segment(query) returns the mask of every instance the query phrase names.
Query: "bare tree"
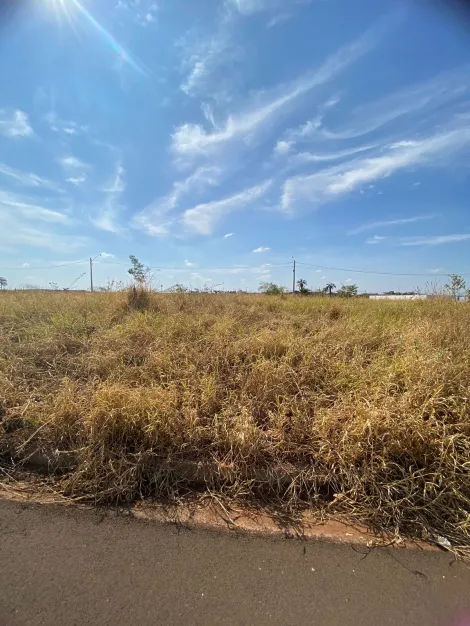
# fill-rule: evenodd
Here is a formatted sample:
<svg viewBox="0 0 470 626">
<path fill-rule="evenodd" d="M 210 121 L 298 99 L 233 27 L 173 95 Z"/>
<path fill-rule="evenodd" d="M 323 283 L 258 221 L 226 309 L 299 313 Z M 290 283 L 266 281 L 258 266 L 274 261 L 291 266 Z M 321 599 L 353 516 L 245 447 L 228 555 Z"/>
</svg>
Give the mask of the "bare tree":
<svg viewBox="0 0 470 626">
<path fill-rule="evenodd" d="M 0 277 L 0 287 L 2 290 L 6 287 L 7 287 L 8 282 L 6 278 L 2 277 Z"/>
</svg>

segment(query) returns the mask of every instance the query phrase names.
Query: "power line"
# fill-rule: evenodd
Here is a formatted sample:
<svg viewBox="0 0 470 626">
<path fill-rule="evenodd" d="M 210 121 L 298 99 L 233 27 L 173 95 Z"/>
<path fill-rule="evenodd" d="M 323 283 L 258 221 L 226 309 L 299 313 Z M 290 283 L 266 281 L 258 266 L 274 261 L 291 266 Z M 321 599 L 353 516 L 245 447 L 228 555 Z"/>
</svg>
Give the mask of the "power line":
<svg viewBox="0 0 470 626">
<path fill-rule="evenodd" d="M 380 275 L 401 276 L 406 276 L 433 277 L 448 277 L 451 273 L 405 273 L 383 272 L 377 271 L 359 270 L 326 266 L 299 262 L 297 262 L 297 265 L 300 265 L 328 270 L 341 271 L 353 273 L 370 274 Z M 457 273 L 458 275 L 463 276 L 470 275 L 468 271 L 467 273 Z"/>
<path fill-rule="evenodd" d="M 208 268 L 192 266 L 192 267 L 187 266 L 183 267 L 170 267 L 164 266 L 156 267 L 149 267 L 150 270 L 171 271 L 228 271 L 238 269 L 238 270 L 253 269 L 258 269 L 261 267 L 287 267 L 291 265 L 291 263 L 288 262 L 284 263 L 273 264 L 273 263 L 260 264 L 249 266 L 245 265 L 226 267 L 222 267 Z M 129 263 L 122 262 L 102 261 L 96 261 L 100 264 L 121 265 L 129 266 Z"/>
<path fill-rule="evenodd" d="M 32 266 L 15 268 L 9 267 L 1 267 L 0 270 L 3 271 L 27 271 L 44 270 L 69 266 L 81 264 L 89 262 L 86 260 L 79 261 L 73 262 L 63 263 L 56 265 L 47 266 L 41 267 L 36 267 Z"/>
<path fill-rule="evenodd" d="M 297 266 L 311 267 L 326 270 L 341 271 L 353 273 L 376 275 L 398 276 L 419 277 L 448 277 L 450 273 L 404 273 L 364 270 L 327 266 L 296 261 Z M 258 269 L 261 267 L 287 267 L 292 265 L 292 261 L 283 263 L 268 263 L 248 266 L 248 265 L 225 267 L 207 268 L 201 267 L 159 267 L 153 266 L 149 268 L 150 270 L 169 271 L 204 271 L 208 272 L 213 271 L 226 271 Z M 64 263 L 47 266 L 36 267 L 32 266 L 24 267 L 0 267 L 0 271 L 26 271 L 47 270 L 84 264 L 89 262 L 88 258 L 84 260 Z M 95 263 L 112 265 L 129 266 L 128 262 L 110 261 L 99 260 Z M 453 272 L 461 276 L 469 276 L 470 272 Z"/>
</svg>

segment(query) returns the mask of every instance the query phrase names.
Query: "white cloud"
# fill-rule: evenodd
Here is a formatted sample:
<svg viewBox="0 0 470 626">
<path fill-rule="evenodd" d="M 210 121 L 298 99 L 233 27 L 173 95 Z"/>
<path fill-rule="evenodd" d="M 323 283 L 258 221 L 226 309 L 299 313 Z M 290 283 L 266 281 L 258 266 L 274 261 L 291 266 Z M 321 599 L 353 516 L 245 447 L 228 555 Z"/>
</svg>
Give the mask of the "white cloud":
<svg viewBox="0 0 470 626">
<path fill-rule="evenodd" d="M 218 33 L 209 39 L 204 41 L 200 41 L 194 44 L 183 43 L 183 51 L 185 58 L 183 62 L 183 67 L 188 70 L 188 74 L 180 87 L 188 96 L 197 96 L 212 88 L 213 86 L 214 73 L 223 65 L 226 67 L 228 63 L 236 58 L 235 52 L 230 52 L 230 38 L 227 32 L 222 27 Z"/>
<path fill-rule="evenodd" d="M 269 180 L 261 184 L 245 190 L 237 194 L 224 198 L 224 199 L 201 204 L 184 212 L 183 217 L 184 226 L 189 230 L 202 235 L 207 235 L 211 233 L 217 221 L 232 212 L 239 210 L 261 198 L 267 192 L 273 182 Z"/>
<path fill-rule="evenodd" d="M 467 65 L 448 72 L 442 73 L 424 82 L 406 88 L 380 99 L 356 108 L 351 114 L 349 118 L 348 126 L 333 132 L 323 130 L 324 137 L 335 139 L 347 139 L 361 136 L 377 129 L 392 121 L 425 108 L 429 110 L 445 104 L 457 99 L 470 91 L 470 84 L 467 79 L 470 67 Z"/>
<path fill-rule="evenodd" d="M 344 158 L 370 150 L 376 147 L 376 145 L 368 145 L 364 146 L 360 146 L 356 148 L 341 150 L 331 153 L 318 153 L 302 152 L 291 155 L 288 160 L 288 168 L 293 168 L 310 163 L 319 163 L 344 159 Z"/>
<path fill-rule="evenodd" d="M 106 185 L 101 189 L 105 196 L 104 202 L 100 205 L 96 216 L 91 217 L 91 221 L 96 228 L 117 234 L 123 231 L 123 227 L 119 223 L 119 216 L 122 210 L 120 203 L 120 198 L 126 187 L 125 180 L 125 171 L 120 160 L 115 165 L 115 171 Z"/>
<path fill-rule="evenodd" d="M 55 191 L 61 191 L 60 187 L 55 183 L 45 178 L 32 173 L 24 172 L 10 167 L 0 162 L 0 175 L 10 178 L 20 185 L 22 186 L 42 188 L 49 189 Z"/>
<path fill-rule="evenodd" d="M 190 260 L 185 260 L 184 263 L 185 266 L 188 267 L 194 267 L 195 264 L 189 261 Z"/>
<path fill-rule="evenodd" d="M 88 169 L 89 165 L 77 158 L 73 156 L 64 157 L 58 160 L 62 167 L 67 170 L 79 170 Z"/>
<path fill-rule="evenodd" d="M 200 194 L 208 187 L 216 187 L 219 183 L 224 170 L 217 166 L 203 166 L 198 168 L 190 175 L 186 179 L 175 182 L 170 193 L 156 199 L 135 216 L 133 221 L 135 227 L 145 231 L 148 235 L 155 236 L 167 236 L 174 219 L 168 216 L 169 213 L 176 209 L 181 201 L 186 195 L 191 194 L 192 196 Z"/>
<path fill-rule="evenodd" d="M 430 269 L 429 272 L 432 273 L 436 274 L 439 273 L 445 273 L 445 269 L 443 268 L 433 268 L 435 269 Z"/>
<path fill-rule="evenodd" d="M 451 235 L 425 236 L 402 238 L 399 245 L 406 246 L 431 246 L 452 243 L 458 243 L 464 241 L 470 240 L 470 234 L 455 234 Z"/>
<path fill-rule="evenodd" d="M 376 235 L 366 240 L 366 244 L 378 244 L 379 242 L 387 238 L 382 236 L 378 236 Z"/>
<path fill-rule="evenodd" d="M 282 156 L 287 154 L 291 151 L 292 147 L 292 143 L 287 141 L 281 140 L 276 143 L 276 145 L 274 149 L 274 154 L 277 156 Z"/>
<path fill-rule="evenodd" d="M 269 19 L 268 23 L 267 24 L 267 28 L 271 28 L 278 25 L 283 23 L 291 18 L 293 16 L 289 13 L 287 13 L 283 12 L 276 15 Z"/>
<path fill-rule="evenodd" d="M 44 118 L 49 127 L 52 131 L 57 133 L 62 132 L 66 134 L 71 136 L 75 136 L 84 133 L 88 131 L 88 127 L 80 124 L 74 121 L 68 120 L 63 120 L 58 116 L 56 112 L 52 111 L 46 114 Z"/>
<path fill-rule="evenodd" d="M 389 220 L 372 222 L 364 224 L 348 232 L 349 235 L 353 235 L 361 233 L 370 230 L 375 230 L 381 228 L 417 222 L 436 218 L 438 216 L 435 214 L 431 214 L 427 215 L 421 215 L 404 218 Z"/>
<path fill-rule="evenodd" d="M 101 252 L 100 255 L 100 257 L 104 259 L 107 258 L 114 258 L 115 256 L 114 254 L 103 252 Z"/>
<path fill-rule="evenodd" d="M 235 234 L 233 233 L 228 233 L 224 235 L 223 238 L 228 238 L 233 236 Z"/>
<path fill-rule="evenodd" d="M 279 146 L 285 146 L 284 151 L 286 153 L 291 151 L 297 143 L 303 143 L 310 141 L 318 135 L 318 132 L 322 125 L 324 115 L 328 110 L 339 102 L 339 97 L 332 97 L 318 107 L 318 112 L 315 117 L 300 125 L 295 128 L 291 128 L 286 130 L 283 135 L 283 140 L 279 141 L 275 149 L 275 153 L 279 151 Z M 329 158 L 323 158 L 322 160 L 329 160 Z M 289 150 L 286 149 L 288 145 Z"/>
<path fill-rule="evenodd" d="M 84 174 L 79 176 L 73 177 L 73 176 L 66 179 L 66 182 L 68 182 L 73 185 L 78 186 L 83 183 L 86 182 L 87 178 Z"/>
<path fill-rule="evenodd" d="M 114 8 L 119 12 L 120 16 L 129 18 L 136 24 L 140 26 L 145 27 L 155 22 L 158 11 L 158 4 L 155 2 L 147 0 L 118 0 Z"/>
<path fill-rule="evenodd" d="M 16 110 L 9 114 L 5 110 L 0 110 L 0 132 L 3 136 L 11 138 L 32 136 L 35 133 L 29 123 L 29 119 L 27 114 L 20 110 Z"/>
<path fill-rule="evenodd" d="M 17 212 L 13 214 L 4 211 L 0 211 L 0 247 L 7 246 L 26 247 L 46 249 L 50 250 L 56 253 L 69 253 L 89 245 L 90 242 L 88 238 L 76 234 L 68 235 L 61 231 L 56 233 L 53 224 L 41 225 L 42 226 L 31 225 L 29 218 L 22 214 L 20 218 Z"/>
<path fill-rule="evenodd" d="M 24 268 L 29 268 L 30 266 L 30 264 L 28 263 L 23 263 L 21 267 Z"/>
<path fill-rule="evenodd" d="M 271 249 L 268 247 L 262 247 L 262 246 L 257 248 L 252 251 L 254 253 L 260 253 L 269 251 Z"/>
<path fill-rule="evenodd" d="M 245 139 L 279 114 L 297 99 L 311 90 L 328 82 L 369 50 L 373 44 L 372 30 L 350 44 L 343 47 L 336 53 L 329 58 L 316 70 L 304 75 L 292 83 L 284 85 L 262 98 L 265 103 L 258 102 L 241 113 L 234 115 L 230 115 L 222 127 L 209 133 L 200 124 L 186 123 L 178 127 L 172 137 L 173 141 L 173 150 L 176 154 L 191 157 L 212 152 L 231 141 Z"/>
<path fill-rule="evenodd" d="M 445 157 L 460 150 L 470 143 L 470 124 L 466 119 L 466 125 L 436 134 L 427 138 L 411 142 L 400 148 L 387 146 L 385 154 L 381 153 L 377 156 L 369 158 L 357 159 L 324 169 L 307 176 L 297 176 L 286 180 L 283 186 L 282 207 L 288 209 L 302 201 L 317 205 L 351 192 L 362 185 L 389 176 L 398 171 L 418 164 L 423 165 L 436 165 L 444 161 Z"/>
</svg>

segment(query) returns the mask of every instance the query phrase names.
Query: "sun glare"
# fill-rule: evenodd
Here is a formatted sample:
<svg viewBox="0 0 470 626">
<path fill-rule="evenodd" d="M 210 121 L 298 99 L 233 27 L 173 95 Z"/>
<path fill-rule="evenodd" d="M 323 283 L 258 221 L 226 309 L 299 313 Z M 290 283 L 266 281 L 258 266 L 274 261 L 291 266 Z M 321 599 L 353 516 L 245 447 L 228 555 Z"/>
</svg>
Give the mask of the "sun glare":
<svg viewBox="0 0 470 626">
<path fill-rule="evenodd" d="M 141 66 L 131 55 L 113 36 L 92 14 L 79 0 L 42 0 L 42 3 L 48 7 L 56 17 L 59 24 L 62 24 L 64 17 L 72 29 L 78 36 L 77 21 L 78 17 L 85 19 L 98 34 L 113 52 L 128 65 L 141 74 L 145 74 L 145 70 Z"/>
</svg>

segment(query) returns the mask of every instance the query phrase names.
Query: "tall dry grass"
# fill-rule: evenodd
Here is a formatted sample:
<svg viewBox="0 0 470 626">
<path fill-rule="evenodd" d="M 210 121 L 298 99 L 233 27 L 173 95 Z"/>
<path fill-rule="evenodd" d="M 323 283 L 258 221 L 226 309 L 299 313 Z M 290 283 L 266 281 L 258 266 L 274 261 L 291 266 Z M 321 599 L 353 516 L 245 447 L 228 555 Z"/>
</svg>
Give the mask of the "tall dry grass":
<svg viewBox="0 0 470 626">
<path fill-rule="evenodd" d="M 375 527 L 415 536 L 443 535 L 462 548 L 470 547 L 470 305 L 443 300 L 395 302 L 212 294 L 150 294 L 138 311 L 130 307 L 125 293 L 92 294 L 0 293 L 0 447 L 7 450 L 30 447 L 32 443 L 61 452 L 74 451 L 77 465 L 60 480 L 60 486 L 68 495 L 89 497 L 99 501 L 131 500 L 146 495 L 171 495 L 195 486 L 239 496 L 261 496 L 290 507 L 303 502 L 351 516 Z"/>
</svg>

